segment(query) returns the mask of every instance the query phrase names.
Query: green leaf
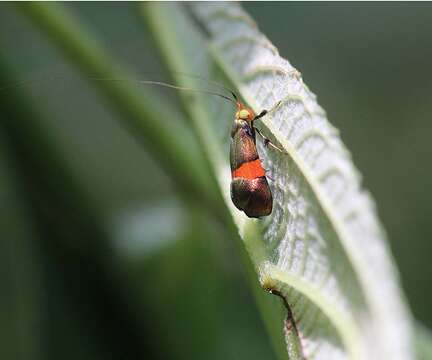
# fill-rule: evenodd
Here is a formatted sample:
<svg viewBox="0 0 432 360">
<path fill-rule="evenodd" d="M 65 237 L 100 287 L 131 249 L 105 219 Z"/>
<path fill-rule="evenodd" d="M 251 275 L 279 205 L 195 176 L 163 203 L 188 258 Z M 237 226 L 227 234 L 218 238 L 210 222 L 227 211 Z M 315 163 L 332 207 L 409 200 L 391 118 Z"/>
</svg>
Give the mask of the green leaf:
<svg viewBox="0 0 432 360">
<path fill-rule="evenodd" d="M 198 82 L 177 74 L 181 72 L 198 74 L 204 77 L 220 81 L 227 78 L 256 113 L 264 109 L 273 110 L 258 125 L 267 137 L 286 151 L 288 155 L 264 147 L 258 138 L 258 149 L 270 177 L 274 206 L 271 216 L 261 220 L 249 219 L 232 205 L 229 193 L 230 172 L 228 160 L 229 136 L 234 109 L 217 98 L 199 95 L 185 97 L 185 103 L 206 155 L 218 179 L 220 188 L 256 269 L 262 286 L 282 296 L 291 310 L 293 318 L 285 321 L 286 348 L 290 359 L 411 359 L 413 355 L 411 340 L 411 317 L 403 299 L 396 270 L 371 196 L 362 188 L 359 173 L 352 163 L 350 154 L 340 140 L 338 132 L 327 120 L 325 112 L 318 104 L 315 96 L 303 82 L 301 74 L 279 55 L 274 45 L 260 32 L 252 19 L 236 3 L 193 4 L 189 13 L 183 5 L 158 3 L 145 6 L 145 14 L 173 76 L 181 85 L 198 87 Z"/>
<path fill-rule="evenodd" d="M 416 359 L 419 360 L 425 360 L 432 359 L 432 333 L 426 328 L 420 324 L 417 324 L 416 328 L 415 337 Z"/>
</svg>

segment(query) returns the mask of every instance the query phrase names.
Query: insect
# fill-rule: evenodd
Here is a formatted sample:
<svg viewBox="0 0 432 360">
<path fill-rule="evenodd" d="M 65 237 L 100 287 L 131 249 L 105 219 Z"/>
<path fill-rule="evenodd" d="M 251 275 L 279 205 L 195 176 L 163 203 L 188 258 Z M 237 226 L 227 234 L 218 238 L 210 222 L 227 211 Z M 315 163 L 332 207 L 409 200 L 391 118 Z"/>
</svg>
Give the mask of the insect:
<svg viewBox="0 0 432 360">
<path fill-rule="evenodd" d="M 232 95 L 236 102 L 237 110 L 231 132 L 230 162 L 232 175 L 231 188 L 231 198 L 234 204 L 238 209 L 243 211 L 248 217 L 257 218 L 270 215 L 272 211 L 273 204 L 273 200 L 270 188 L 267 179 L 265 170 L 262 165 L 256 147 L 256 134 L 260 135 L 263 139 L 265 147 L 271 146 L 276 150 L 284 154 L 287 153 L 275 145 L 267 138 L 263 135 L 259 129 L 254 126 L 254 121 L 260 119 L 281 105 L 280 100 L 270 111 L 264 110 L 256 116 L 252 109 L 246 107 L 243 103 L 239 101 L 236 95 L 232 91 Z"/>
<path fill-rule="evenodd" d="M 272 212 L 273 200 L 267 178 L 256 148 L 256 133 L 262 134 L 254 127 L 253 122 L 267 114 L 267 110 L 263 110 L 257 117 L 252 110 L 246 107 L 241 102 L 237 101 L 237 110 L 231 132 L 230 160 L 232 177 L 231 186 L 231 198 L 235 206 L 249 217 L 258 218 L 263 216 L 267 216 Z M 269 140 L 263 137 L 266 145 Z"/>
</svg>

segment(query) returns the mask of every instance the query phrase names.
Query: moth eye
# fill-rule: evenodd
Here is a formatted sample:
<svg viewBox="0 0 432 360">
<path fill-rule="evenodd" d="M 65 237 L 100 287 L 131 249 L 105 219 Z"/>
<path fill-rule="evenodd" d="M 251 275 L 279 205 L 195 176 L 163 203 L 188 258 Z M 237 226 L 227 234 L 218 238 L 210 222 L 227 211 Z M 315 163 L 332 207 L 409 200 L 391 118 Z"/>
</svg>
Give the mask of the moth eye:
<svg viewBox="0 0 432 360">
<path fill-rule="evenodd" d="M 250 119 L 249 118 L 250 114 L 248 110 L 244 109 L 243 109 L 238 112 L 238 118 L 244 120 Z"/>
</svg>

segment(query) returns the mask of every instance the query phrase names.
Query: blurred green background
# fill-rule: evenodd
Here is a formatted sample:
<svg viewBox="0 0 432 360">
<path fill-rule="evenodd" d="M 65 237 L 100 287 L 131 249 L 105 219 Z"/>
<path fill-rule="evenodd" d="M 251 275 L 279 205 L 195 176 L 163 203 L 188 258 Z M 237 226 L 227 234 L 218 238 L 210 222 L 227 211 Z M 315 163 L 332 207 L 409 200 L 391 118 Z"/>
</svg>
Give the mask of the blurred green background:
<svg viewBox="0 0 432 360">
<path fill-rule="evenodd" d="M 180 198 L 173 179 L 163 172 L 155 159 L 119 123 L 118 115 L 94 87 L 32 22 L 11 4 L 2 3 L 0 7 L 0 63 L 3 82 L 0 86 L 2 118 L 16 110 L 23 127 L 0 126 L 0 255 L 0 321 L 0 359 L 159 359 L 270 359 L 274 356 L 233 245 L 215 221 Z M 432 227 L 428 212 L 432 199 L 430 184 L 432 178 L 431 149 L 432 75 L 431 60 L 432 8 L 426 5 L 391 5 L 355 4 L 243 3 L 263 31 L 289 61 L 302 72 L 305 83 L 316 93 L 330 120 L 341 131 L 341 135 L 375 200 L 398 266 L 407 299 L 416 318 L 432 329 L 431 243 Z M 156 47 L 135 3 L 67 3 L 66 7 L 108 48 L 115 58 L 128 66 L 139 79 L 167 79 Z M 25 124 L 29 102 L 15 104 L 6 85 L 22 82 L 18 90 L 26 93 L 41 114 L 39 120 L 51 144 L 41 144 L 38 132 Z M 173 105 L 182 111 L 173 93 L 162 89 L 154 89 L 172 100 Z"/>
</svg>

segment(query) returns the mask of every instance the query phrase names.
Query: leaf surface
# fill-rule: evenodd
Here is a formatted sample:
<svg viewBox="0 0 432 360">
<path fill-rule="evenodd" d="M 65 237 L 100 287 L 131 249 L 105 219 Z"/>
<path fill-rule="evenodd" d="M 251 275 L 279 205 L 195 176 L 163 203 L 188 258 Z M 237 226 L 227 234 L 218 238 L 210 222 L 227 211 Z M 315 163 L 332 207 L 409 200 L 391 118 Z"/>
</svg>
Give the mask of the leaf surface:
<svg viewBox="0 0 432 360">
<path fill-rule="evenodd" d="M 396 270 L 386 242 L 386 236 L 377 217 L 375 205 L 368 192 L 362 188 L 359 173 L 352 163 L 351 156 L 341 141 L 338 132 L 327 120 L 325 111 L 318 105 L 316 97 L 303 82 L 301 74 L 286 60 L 281 58 L 275 46 L 260 32 L 252 19 L 235 3 L 198 3 L 191 6 L 189 13 L 180 5 L 153 4 L 147 7 L 147 17 L 174 77 L 183 86 L 205 87 L 202 82 L 186 78 L 175 72 L 195 73 L 221 82 L 224 77 L 233 84 L 247 103 L 257 114 L 263 109 L 271 110 L 258 126 L 266 136 L 286 151 L 288 155 L 264 147 L 261 141 L 257 138 L 258 150 L 269 176 L 274 202 L 272 215 L 261 220 L 249 219 L 232 205 L 229 193 L 230 173 L 228 157 L 230 127 L 233 119 L 233 106 L 214 97 L 198 95 L 184 96 L 191 120 L 207 156 L 212 165 L 224 197 L 257 271 L 262 286 L 282 296 L 289 306 L 293 316 L 285 321 L 286 348 L 290 359 L 411 359 L 413 355 L 411 345 L 411 318 L 403 299 Z M 192 18 L 196 19 L 200 25 L 193 23 Z"/>
</svg>

